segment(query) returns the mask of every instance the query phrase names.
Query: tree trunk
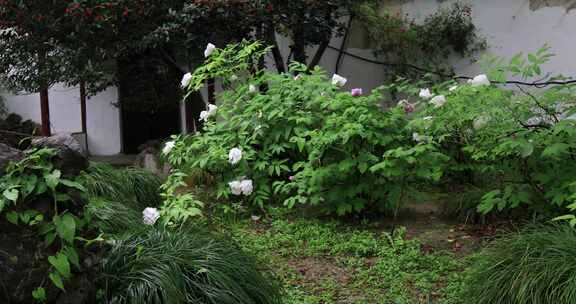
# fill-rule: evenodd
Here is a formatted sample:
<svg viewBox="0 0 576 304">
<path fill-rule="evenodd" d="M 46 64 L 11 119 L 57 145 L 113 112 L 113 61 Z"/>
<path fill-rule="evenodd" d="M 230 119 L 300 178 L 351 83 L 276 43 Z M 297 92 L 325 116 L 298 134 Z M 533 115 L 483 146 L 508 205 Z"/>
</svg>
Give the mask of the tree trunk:
<svg viewBox="0 0 576 304">
<path fill-rule="evenodd" d="M 50 123 L 49 105 L 48 88 L 45 87 L 40 90 L 40 97 L 41 119 L 41 135 L 44 136 L 51 136 Z"/>
<path fill-rule="evenodd" d="M 86 100 L 87 102 L 85 82 L 81 80 L 80 85 L 80 96 L 81 116 L 81 122 L 82 132 L 87 135 L 87 125 L 86 118 L 87 120 Z"/>
<path fill-rule="evenodd" d="M 278 73 L 282 73 L 286 72 L 286 69 L 284 63 L 284 59 L 280 50 L 278 46 L 277 39 L 276 41 L 275 29 L 273 25 L 270 24 L 266 26 L 266 41 L 273 46 L 272 49 L 272 53 Z"/>
<path fill-rule="evenodd" d="M 49 107 L 49 97 L 47 81 L 43 80 L 40 86 L 40 99 L 41 121 L 41 136 L 51 136 L 50 120 Z M 46 56 L 46 52 L 39 52 L 38 57 L 38 70 L 41 77 L 44 75 L 44 64 Z"/>
<path fill-rule="evenodd" d="M 311 61 L 308 66 L 308 69 L 311 70 L 318 65 L 328 46 L 330 41 L 331 36 L 329 39 L 324 41 L 320 44 L 316 53 L 315 54 L 315 55 Z"/>
<path fill-rule="evenodd" d="M 305 48 L 305 41 L 303 33 L 303 29 L 294 29 L 293 33 L 294 35 L 293 39 L 294 39 L 292 47 L 293 56 L 295 61 L 306 65 L 307 59 Z"/>
</svg>

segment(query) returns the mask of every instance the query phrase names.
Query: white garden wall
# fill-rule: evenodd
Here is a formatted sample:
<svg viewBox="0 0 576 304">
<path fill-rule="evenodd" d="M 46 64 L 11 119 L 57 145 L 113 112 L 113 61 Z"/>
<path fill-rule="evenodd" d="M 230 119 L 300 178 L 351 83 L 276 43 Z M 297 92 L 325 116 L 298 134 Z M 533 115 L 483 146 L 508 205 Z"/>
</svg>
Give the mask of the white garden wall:
<svg viewBox="0 0 576 304">
<path fill-rule="evenodd" d="M 576 10 L 567 10 L 576 7 L 576 0 L 468 0 L 472 7 L 472 14 L 480 35 L 486 38 L 489 46 L 486 52 L 509 58 L 519 52 L 534 52 L 547 42 L 556 55 L 544 68 L 545 71 L 576 77 L 576 62 L 573 58 L 576 51 Z M 117 89 L 111 88 L 88 101 L 87 117 L 88 123 L 88 138 L 90 153 L 97 155 L 107 155 L 119 153 L 121 149 L 120 112 L 113 104 L 117 101 Z M 80 132 L 80 123 L 79 90 L 57 87 L 50 91 L 52 132 Z M 358 87 L 372 89 L 382 84 L 387 67 L 366 62 L 344 55 L 339 74 L 349 79 L 347 88 Z M 401 13 L 406 13 L 417 19 L 421 19 L 437 10 L 439 6 L 450 6 L 455 0 L 397 0 L 390 8 Z M 39 96 L 35 95 L 7 96 L 9 110 L 36 121 L 40 121 Z M 454 62 L 458 75 L 474 76 L 480 72 L 479 67 L 468 60 L 455 59 Z M 332 75 L 335 68 L 338 52 L 332 49 L 328 49 L 320 64 Z M 347 52 L 376 60 L 371 49 L 347 48 Z M 280 36 L 279 43 L 285 57 L 289 54 L 289 40 Z M 331 41 L 331 46 L 340 47 L 342 42 L 340 37 Z M 313 54 L 314 48 L 309 53 Z M 205 89 L 203 93 L 206 99 Z"/>
<path fill-rule="evenodd" d="M 120 110 L 112 104 L 117 102 L 118 96 L 116 87 L 112 87 L 87 100 L 87 118 L 88 148 L 90 153 L 94 155 L 111 155 L 120 153 L 121 149 L 120 116 Z M 69 88 L 57 85 L 52 88 L 49 93 L 51 129 L 52 133 L 70 133 L 81 132 L 80 92 L 78 88 Z M 40 103 L 38 94 L 27 94 L 25 95 L 4 95 L 8 111 L 19 114 L 25 119 L 30 119 L 40 123 Z"/>
<path fill-rule="evenodd" d="M 576 9 L 567 11 L 567 8 L 576 8 L 576 0 L 469 0 L 464 2 L 471 4 L 474 23 L 478 28 L 480 36 L 486 38 L 489 47 L 485 52 L 509 59 L 518 52 L 534 52 L 547 43 L 552 47 L 552 52 L 557 55 L 547 64 L 543 67 L 543 71 L 576 77 L 576 62 L 573 55 L 576 51 Z M 346 88 L 361 87 L 368 89 L 372 89 L 382 84 L 386 70 L 385 66 L 370 63 L 344 55 L 339 74 L 349 79 Z M 389 5 L 393 11 L 408 15 L 416 20 L 420 20 L 434 12 L 440 7 L 449 7 L 457 0 L 398 0 Z M 468 59 L 455 59 L 453 61 L 457 74 L 465 76 L 473 76 L 481 72 L 479 66 Z M 334 71 L 338 55 L 338 51 L 329 48 L 320 63 L 331 75 Z M 371 49 L 345 48 L 347 52 L 367 58 L 376 60 Z M 281 47 L 285 56 L 289 56 L 288 41 L 281 39 Z M 341 46 L 342 38 L 335 38 L 330 45 L 337 48 Z M 483 54 L 477 54 L 477 59 Z M 310 54 L 314 52 L 312 47 Z"/>
</svg>

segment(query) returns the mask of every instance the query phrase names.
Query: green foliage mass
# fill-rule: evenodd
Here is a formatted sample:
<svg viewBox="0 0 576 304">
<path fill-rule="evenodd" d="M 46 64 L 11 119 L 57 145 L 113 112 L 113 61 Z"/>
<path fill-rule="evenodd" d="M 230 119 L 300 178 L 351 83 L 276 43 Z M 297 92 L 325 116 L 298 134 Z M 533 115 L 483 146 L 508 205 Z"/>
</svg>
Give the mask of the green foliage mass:
<svg viewBox="0 0 576 304">
<path fill-rule="evenodd" d="M 7 221 L 15 225 L 21 225 L 25 229 L 29 228 L 42 237 L 45 245 L 57 249 L 47 251 L 48 261 L 52 267 L 48 276 L 52 283 L 57 287 L 64 290 L 64 283 L 72 278 L 72 266 L 79 268 L 79 254 L 77 248 L 77 237 L 85 236 L 85 232 L 89 227 L 89 219 L 82 214 L 83 207 L 79 205 L 78 194 L 86 190 L 80 183 L 63 177 L 61 171 L 55 168 L 51 161 L 56 154 L 54 149 L 43 148 L 26 151 L 25 157 L 20 161 L 12 162 L 7 166 L 5 174 L 0 177 L 0 215 L 4 215 Z M 35 297 L 41 301 L 43 289 L 39 288 L 35 293 Z M 32 202 L 49 202 L 49 206 L 42 206 L 42 203 L 32 206 Z M 39 209 L 48 207 L 48 211 Z"/>
<path fill-rule="evenodd" d="M 410 194 L 410 183 L 420 179 L 437 180 L 441 175 L 437 168 L 444 158 L 432 145 L 425 144 L 414 146 L 404 128 L 407 123 L 403 109 L 381 110 L 382 95 L 379 89 L 360 97 L 342 91 L 330 81 L 320 68 L 310 71 L 303 65 L 293 64 L 290 71 L 297 76 L 264 72 L 249 73 L 246 69 L 248 62 L 257 62 L 264 52 L 258 43 L 244 44 L 220 49 L 194 74 L 188 88 L 192 90 L 198 89 L 206 78 L 218 77 L 224 80 L 226 88 L 220 95 L 216 118 L 208 118 L 202 131 L 196 135 L 175 137 L 175 146 L 167 157 L 173 167 L 173 177 L 200 172 L 210 177 L 212 184 L 196 185 L 214 189 L 216 198 L 223 202 L 243 201 L 249 205 L 262 208 L 273 202 L 282 203 L 290 208 L 302 204 L 320 206 L 326 211 L 340 215 L 367 210 L 396 210 L 400 201 Z M 246 197 L 233 196 L 228 183 L 241 178 L 253 180 L 254 192 Z M 232 166 L 228 161 L 228 153 L 233 147 L 242 150 L 242 161 Z M 240 79 L 230 82 L 232 75 L 240 76 Z M 168 188 L 175 183 L 169 179 Z"/>
<path fill-rule="evenodd" d="M 492 85 L 457 84 L 452 81 L 435 86 L 432 90 L 434 94 L 446 96 L 446 103 L 438 107 L 423 102 L 417 106 L 418 110 L 410 124 L 410 128 L 440 146 L 442 152 L 451 160 L 446 168 L 450 181 L 462 184 L 473 183 L 486 189 L 477 210 L 484 214 L 493 211 L 500 211 L 522 207 L 541 214 L 555 213 L 567 206 L 573 206 L 576 177 L 575 173 L 574 152 L 576 145 L 574 95 L 576 91 L 573 85 L 553 86 L 538 90 L 519 87 L 511 89 L 493 84 L 514 77 L 529 79 L 542 75 L 540 66 L 552 56 L 545 46 L 537 52 L 526 56 L 518 54 L 508 62 L 495 58 L 488 58 L 485 62 Z M 417 88 L 401 83 L 393 85 L 395 89 L 409 94 L 417 92 Z M 545 79 L 557 79 L 546 75 Z"/>
</svg>

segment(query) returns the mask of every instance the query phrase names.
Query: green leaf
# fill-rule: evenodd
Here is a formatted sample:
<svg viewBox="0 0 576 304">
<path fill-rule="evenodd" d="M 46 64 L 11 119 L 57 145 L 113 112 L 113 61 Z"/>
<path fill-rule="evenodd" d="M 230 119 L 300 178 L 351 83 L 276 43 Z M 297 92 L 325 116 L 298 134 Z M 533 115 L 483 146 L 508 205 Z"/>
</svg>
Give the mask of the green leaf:
<svg viewBox="0 0 576 304">
<path fill-rule="evenodd" d="M 56 169 L 57 170 L 55 170 L 48 174 L 45 174 L 44 177 L 46 184 L 51 190 L 55 190 L 55 189 L 58 185 L 60 183 L 61 171 Z"/>
<path fill-rule="evenodd" d="M 58 272 L 61 275 L 65 278 L 69 278 L 71 277 L 70 264 L 68 258 L 64 253 L 60 252 L 55 256 L 49 256 L 48 259 L 49 262 Z"/>
<path fill-rule="evenodd" d="M 32 293 L 33 298 L 36 300 L 40 302 L 45 302 L 46 300 L 46 292 L 44 288 L 40 287 L 37 287 Z"/>
<path fill-rule="evenodd" d="M 56 237 L 56 233 L 52 232 L 48 233 L 47 233 L 45 237 L 45 242 L 46 246 L 50 246 L 54 241 Z"/>
<path fill-rule="evenodd" d="M 561 156 L 566 153 L 570 147 L 571 146 L 565 143 L 555 143 L 543 149 L 542 156 L 545 157 L 557 157 Z"/>
<path fill-rule="evenodd" d="M 67 213 L 61 216 L 54 216 L 53 221 L 56 227 L 57 232 L 60 237 L 69 243 L 73 243 L 74 238 L 76 229 L 76 223 L 73 215 Z"/>
<path fill-rule="evenodd" d="M 52 273 L 49 274 L 50 281 L 51 280 L 55 286 L 64 291 L 65 291 L 65 289 L 62 281 L 62 277 L 57 273 L 52 272 Z"/>
<path fill-rule="evenodd" d="M 68 194 L 64 193 L 54 193 L 54 198 L 56 202 L 62 202 L 69 201 L 71 198 Z"/>
<path fill-rule="evenodd" d="M 363 174 L 367 171 L 368 167 L 368 164 L 364 162 L 363 162 L 358 165 L 358 170 L 361 171 L 359 172 Z"/>
<path fill-rule="evenodd" d="M 522 58 L 523 54 L 521 53 L 516 53 L 512 58 L 510 62 L 510 65 L 512 65 L 516 66 L 521 64 L 522 62 Z"/>
<path fill-rule="evenodd" d="M 36 186 L 35 193 L 37 195 L 39 195 L 45 193 L 47 189 L 47 186 L 45 182 L 38 182 Z"/>
<path fill-rule="evenodd" d="M 78 254 L 74 248 L 70 246 L 68 246 L 63 249 L 63 253 L 67 256 L 69 261 L 75 266 L 79 268 L 80 266 L 79 262 L 79 258 Z"/>
<path fill-rule="evenodd" d="M 568 214 L 570 215 L 564 215 L 553 218 L 552 221 L 562 221 L 576 219 L 576 216 L 574 215 Z"/>
<path fill-rule="evenodd" d="M 24 178 L 24 179 L 21 191 L 24 199 L 26 197 L 33 192 L 36 187 L 38 181 L 38 177 L 35 175 L 29 175 Z"/>
<path fill-rule="evenodd" d="M 3 195 L 6 199 L 15 203 L 17 202 L 19 195 L 19 190 L 15 188 L 10 188 L 12 189 L 6 189 L 3 193 Z"/>
<path fill-rule="evenodd" d="M 80 184 L 80 183 L 65 179 L 60 179 L 60 183 L 70 188 L 74 188 L 83 192 L 87 191 L 86 190 L 86 188 Z"/>
<path fill-rule="evenodd" d="M 19 215 L 15 211 L 11 211 L 6 214 L 6 219 L 11 223 L 15 225 L 19 224 L 18 223 Z"/>
<path fill-rule="evenodd" d="M 531 143 L 527 142 L 526 142 L 521 145 L 520 146 L 520 155 L 524 158 L 528 157 L 529 156 L 533 153 L 534 149 L 534 147 Z"/>
</svg>

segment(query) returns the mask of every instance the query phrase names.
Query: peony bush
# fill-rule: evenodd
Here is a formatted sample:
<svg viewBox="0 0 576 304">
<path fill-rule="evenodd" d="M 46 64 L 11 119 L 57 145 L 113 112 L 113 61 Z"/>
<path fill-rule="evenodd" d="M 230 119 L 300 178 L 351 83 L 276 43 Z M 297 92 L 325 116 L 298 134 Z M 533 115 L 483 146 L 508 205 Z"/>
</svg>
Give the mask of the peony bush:
<svg viewBox="0 0 576 304">
<path fill-rule="evenodd" d="M 205 122 L 201 132 L 187 136 L 176 136 L 166 144 L 164 154 L 174 169 L 164 188 L 166 204 L 161 212 L 169 223 L 179 222 L 200 214 L 204 203 L 196 193 L 214 193 L 207 199 L 228 210 L 234 204 L 263 209 L 272 204 L 282 204 L 289 208 L 301 205 L 317 206 L 326 212 L 341 215 L 358 212 L 397 211 L 407 199 L 416 195 L 423 183 L 441 182 L 471 186 L 483 194 L 473 203 L 481 214 L 520 208 L 543 214 L 555 214 L 567 207 L 575 211 L 576 163 L 574 85 L 560 85 L 543 88 L 503 85 L 507 79 L 557 79 L 542 75 L 540 66 L 551 58 L 547 47 L 527 56 L 517 55 L 508 62 L 495 58 L 485 59 L 486 72 L 464 82 L 448 81 L 434 85 L 423 81 L 417 86 L 402 79 L 367 93 L 360 87 L 346 92 L 342 87 L 349 81 L 342 75 L 328 75 L 319 68 L 312 70 L 298 64 L 292 64 L 289 73 L 275 74 L 253 67 L 269 51 L 258 43 L 244 43 L 214 49 L 204 65 L 185 78 L 187 92 L 200 89 L 208 78 L 221 79 L 224 89 L 218 96 L 218 105 L 208 105 L 201 117 Z M 576 216 L 567 215 L 559 218 L 576 222 Z M 387 109 L 382 106 L 394 101 L 398 106 Z M 199 191 L 178 192 L 183 187 Z"/>
<path fill-rule="evenodd" d="M 546 46 L 537 52 L 526 56 L 518 54 L 508 62 L 495 58 L 489 58 L 484 62 L 488 73 L 479 75 L 463 83 L 447 82 L 420 91 L 415 112 L 408 126 L 417 142 L 433 142 L 450 160 L 446 167 L 446 182 L 471 185 L 485 190 L 477 205 L 477 211 L 484 213 L 520 208 L 543 214 L 557 213 L 567 207 L 575 209 L 576 164 L 575 160 L 576 142 L 576 110 L 574 85 L 536 86 L 507 86 L 502 84 L 508 79 L 523 79 L 529 84 L 536 76 L 542 82 L 557 80 L 562 77 L 542 76 L 541 65 L 547 62 L 551 56 Z M 419 89 L 402 83 L 390 85 L 408 96 Z M 574 219 L 571 215 L 563 218 Z M 398 107 L 406 107 L 405 102 Z"/>
<path fill-rule="evenodd" d="M 245 43 L 215 50 L 205 65 L 193 74 L 187 88 L 192 91 L 200 88 L 207 78 L 221 78 L 225 89 L 218 97 L 218 106 L 207 105 L 208 109 L 216 109 L 205 122 L 202 132 L 192 135 L 175 137 L 167 145 L 170 151 L 166 156 L 174 169 L 165 189 L 174 189 L 175 185 L 193 186 L 212 193 L 220 206 L 229 206 L 234 203 L 261 209 L 271 204 L 282 204 L 290 208 L 299 205 L 314 205 L 329 213 L 344 214 L 369 210 L 391 211 L 412 193 L 409 189 L 416 179 L 437 179 L 441 176 L 440 163 L 445 159 L 432 144 L 414 145 L 406 129 L 408 121 L 405 111 L 401 109 L 386 110 L 381 107 L 385 93 L 382 89 L 367 93 L 360 88 L 345 92 L 341 88 L 348 80 L 342 75 L 329 76 L 319 68 L 310 71 L 303 65 L 291 64 L 290 73 L 278 74 L 254 69 L 247 62 L 257 62 L 268 51 L 258 43 Z M 163 212 L 167 213 L 176 209 L 198 208 L 194 204 L 181 199 L 182 195 L 166 195 L 168 203 Z M 203 175 L 203 183 L 192 185 L 183 181 Z M 186 193 L 191 200 L 198 200 L 192 193 Z"/>
</svg>

